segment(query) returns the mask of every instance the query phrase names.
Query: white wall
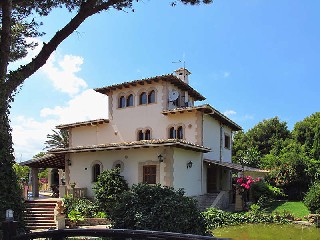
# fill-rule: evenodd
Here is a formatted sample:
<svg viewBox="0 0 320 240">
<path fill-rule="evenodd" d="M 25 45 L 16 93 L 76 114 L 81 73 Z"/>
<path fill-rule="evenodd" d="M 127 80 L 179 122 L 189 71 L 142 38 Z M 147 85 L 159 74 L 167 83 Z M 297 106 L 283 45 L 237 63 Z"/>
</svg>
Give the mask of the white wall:
<svg viewBox="0 0 320 240">
<path fill-rule="evenodd" d="M 201 172 L 202 162 L 201 157 L 201 153 L 197 152 L 193 152 L 181 149 L 174 149 L 174 162 L 173 166 L 174 170 L 173 172 L 174 176 L 174 188 L 176 189 L 183 188 L 188 196 L 194 196 L 202 194 Z M 191 160 L 193 163 L 192 168 L 187 169 L 187 164 Z"/>
<path fill-rule="evenodd" d="M 207 115 L 204 115 L 203 120 L 203 145 L 211 148 L 211 152 L 206 153 L 204 154 L 204 158 L 206 158 L 219 161 L 220 159 L 220 124 L 218 121 Z"/>
<path fill-rule="evenodd" d="M 213 160 L 220 161 L 220 136 L 222 136 L 222 149 L 221 147 L 222 158 L 221 158 L 223 162 L 231 162 L 232 151 L 231 142 L 230 143 L 230 149 L 225 148 L 224 142 L 225 136 L 224 138 L 225 133 L 229 135 L 230 137 L 230 142 L 232 138 L 232 132 L 230 128 L 224 125 L 222 125 L 222 129 L 219 122 L 219 121 L 213 118 L 208 115 L 204 115 L 203 122 L 203 145 L 212 149 L 212 151 L 204 154 L 204 158 L 210 159 Z M 220 135 L 220 130 L 222 131 L 221 134 L 223 135 Z"/>
</svg>

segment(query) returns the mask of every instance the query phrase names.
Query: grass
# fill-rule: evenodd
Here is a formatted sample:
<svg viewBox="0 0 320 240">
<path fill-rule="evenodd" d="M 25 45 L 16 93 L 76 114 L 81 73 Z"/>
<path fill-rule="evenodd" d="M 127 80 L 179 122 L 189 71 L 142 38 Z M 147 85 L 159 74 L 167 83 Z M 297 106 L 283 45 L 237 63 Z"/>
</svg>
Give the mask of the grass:
<svg viewBox="0 0 320 240">
<path fill-rule="evenodd" d="M 284 211 L 293 214 L 295 218 L 303 218 L 309 214 L 310 214 L 309 210 L 307 208 L 304 204 L 303 202 L 285 201 L 274 201 L 268 210 L 270 213 L 274 212 L 278 212 L 283 213 Z"/>
</svg>

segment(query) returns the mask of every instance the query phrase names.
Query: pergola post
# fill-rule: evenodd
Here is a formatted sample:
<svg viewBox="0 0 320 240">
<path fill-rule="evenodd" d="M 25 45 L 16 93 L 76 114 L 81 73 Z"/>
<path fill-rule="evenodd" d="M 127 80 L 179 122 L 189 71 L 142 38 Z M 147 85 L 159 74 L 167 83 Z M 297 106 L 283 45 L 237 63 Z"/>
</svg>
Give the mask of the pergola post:
<svg viewBox="0 0 320 240">
<path fill-rule="evenodd" d="M 37 198 L 38 196 L 39 198 L 39 186 L 38 175 L 39 169 L 37 168 L 31 168 L 31 176 L 32 192 L 32 196 Z"/>
</svg>

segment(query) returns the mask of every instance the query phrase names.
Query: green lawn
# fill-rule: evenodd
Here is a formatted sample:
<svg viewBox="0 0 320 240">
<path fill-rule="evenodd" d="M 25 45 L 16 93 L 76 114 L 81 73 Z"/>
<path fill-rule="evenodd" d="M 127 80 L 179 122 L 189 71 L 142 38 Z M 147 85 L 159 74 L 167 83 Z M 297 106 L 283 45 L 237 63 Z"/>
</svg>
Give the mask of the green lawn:
<svg viewBox="0 0 320 240">
<path fill-rule="evenodd" d="M 306 206 L 302 203 L 304 202 L 283 201 L 274 201 L 271 206 L 268 210 L 270 213 L 273 212 L 277 211 L 278 212 L 283 213 L 284 211 L 289 212 L 295 216 L 295 218 L 302 218 L 310 213 Z"/>
</svg>

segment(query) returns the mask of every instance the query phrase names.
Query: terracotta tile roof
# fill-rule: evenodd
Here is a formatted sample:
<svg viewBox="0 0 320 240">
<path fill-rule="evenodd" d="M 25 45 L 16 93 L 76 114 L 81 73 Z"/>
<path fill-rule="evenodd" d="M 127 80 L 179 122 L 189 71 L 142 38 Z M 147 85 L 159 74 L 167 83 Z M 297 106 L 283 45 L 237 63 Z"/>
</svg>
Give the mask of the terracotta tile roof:
<svg viewBox="0 0 320 240">
<path fill-rule="evenodd" d="M 64 169 L 65 167 L 65 159 L 64 154 L 45 154 L 44 156 L 36 158 L 19 163 L 19 165 L 24 166 L 28 166 L 34 168 L 53 168 Z"/>
<path fill-rule="evenodd" d="M 140 85 L 151 84 L 152 82 L 156 82 L 163 81 L 168 82 L 174 85 L 180 89 L 184 91 L 187 91 L 189 95 L 195 99 L 195 101 L 200 101 L 205 100 L 205 97 L 203 96 L 189 85 L 181 80 L 179 78 L 172 74 L 169 74 L 165 75 L 157 76 L 153 77 L 139 80 L 135 80 L 130 82 L 126 82 L 109 86 L 93 89 L 96 91 L 100 93 L 108 95 L 113 91 L 117 89 L 130 88 L 128 87 Z"/>
<path fill-rule="evenodd" d="M 241 164 L 234 163 L 230 162 L 221 162 L 216 160 L 204 159 L 204 161 L 217 165 L 228 168 L 232 170 L 234 170 L 239 172 L 243 170 L 243 168 Z M 255 172 L 262 172 L 267 173 L 270 171 L 246 166 L 244 166 L 244 171 Z"/>
<path fill-rule="evenodd" d="M 162 113 L 163 114 L 165 115 L 179 113 L 191 112 L 194 110 L 201 111 L 220 121 L 224 124 L 230 127 L 234 131 L 238 131 L 242 129 L 240 126 L 226 116 L 224 115 L 219 111 L 208 104 L 204 104 L 204 105 L 189 107 L 177 108 L 169 110 L 163 110 Z"/>
<path fill-rule="evenodd" d="M 84 126 L 96 125 L 100 124 L 109 123 L 109 120 L 107 119 L 95 119 L 97 120 L 93 120 L 78 122 L 67 124 L 63 124 L 56 126 L 57 129 L 61 129 L 77 127 Z"/>
<path fill-rule="evenodd" d="M 54 154 L 57 153 L 66 153 L 87 152 L 102 151 L 115 150 L 130 149 L 147 148 L 152 147 L 169 146 L 202 152 L 209 152 L 212 150 L 206 147 L 183 140 L 177 139 L 157 139 L 155 140 L 145 140 L 129 142 L 112 143 L 95 145 L 83 146 L 79 146 L 68 148 L 58 148 L 49 150 L 49 152 Z"/>
</svg>

